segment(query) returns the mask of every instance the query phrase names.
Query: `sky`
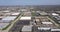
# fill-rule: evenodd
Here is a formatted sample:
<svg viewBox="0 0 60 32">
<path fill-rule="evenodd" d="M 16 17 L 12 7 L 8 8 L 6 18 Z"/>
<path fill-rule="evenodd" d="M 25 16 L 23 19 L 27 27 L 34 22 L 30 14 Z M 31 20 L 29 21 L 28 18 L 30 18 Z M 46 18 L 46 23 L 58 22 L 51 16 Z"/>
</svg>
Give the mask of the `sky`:
<svg viewBox="0 0 60 32">
<path fill-rule="evenodd" d="M 60 5 L 60 0 L 0 0 L 0 5 Z"/>
</svg>

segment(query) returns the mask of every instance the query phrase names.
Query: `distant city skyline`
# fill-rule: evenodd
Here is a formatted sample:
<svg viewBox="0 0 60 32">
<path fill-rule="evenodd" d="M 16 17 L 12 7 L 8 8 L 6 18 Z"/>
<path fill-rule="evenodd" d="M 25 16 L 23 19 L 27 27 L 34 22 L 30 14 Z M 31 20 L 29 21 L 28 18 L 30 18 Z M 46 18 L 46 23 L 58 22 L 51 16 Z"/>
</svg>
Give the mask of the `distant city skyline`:
<svg viewBox="0 0 60 32">
<path fill-rule="evenodd" d="M 0 5 L 60 5 L 60 0 L 0 0 Z"/>
</svg>

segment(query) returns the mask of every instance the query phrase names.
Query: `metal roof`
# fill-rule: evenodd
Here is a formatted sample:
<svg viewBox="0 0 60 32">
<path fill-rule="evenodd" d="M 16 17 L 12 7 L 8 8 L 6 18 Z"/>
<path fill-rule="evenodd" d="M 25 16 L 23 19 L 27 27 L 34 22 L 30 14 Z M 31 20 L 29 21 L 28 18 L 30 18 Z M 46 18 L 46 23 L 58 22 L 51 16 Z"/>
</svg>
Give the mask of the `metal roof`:
<svg viewBox="0 0 60 32">
<path fill-rule="evenodd" d="M 17 17 L 15 16 L 9 16 L 2 18 L 2 20 L 13 20 Z"/>
</svg>

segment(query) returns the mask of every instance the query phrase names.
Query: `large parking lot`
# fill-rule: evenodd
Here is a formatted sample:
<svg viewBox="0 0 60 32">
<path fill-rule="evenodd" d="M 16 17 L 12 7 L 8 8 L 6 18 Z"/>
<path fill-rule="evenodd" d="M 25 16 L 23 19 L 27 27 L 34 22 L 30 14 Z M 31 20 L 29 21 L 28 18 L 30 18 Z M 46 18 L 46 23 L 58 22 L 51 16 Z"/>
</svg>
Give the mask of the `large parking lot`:
<svg viewBox="0 0 60 32">
<path fill-rule="evenodd" d="M 20 20 L 15 24 L 20 25 L 29 25 L 30 23 L 30 21 L 28 20 Z"/>
<path fill-rule="evenodd" d="M 29 25 L 30 21 L 31 20 L 18 20 L 14 25 L 9 31 L 10 32 L 20 32 L 23 26 L 25 25 Z"/>
</svg>

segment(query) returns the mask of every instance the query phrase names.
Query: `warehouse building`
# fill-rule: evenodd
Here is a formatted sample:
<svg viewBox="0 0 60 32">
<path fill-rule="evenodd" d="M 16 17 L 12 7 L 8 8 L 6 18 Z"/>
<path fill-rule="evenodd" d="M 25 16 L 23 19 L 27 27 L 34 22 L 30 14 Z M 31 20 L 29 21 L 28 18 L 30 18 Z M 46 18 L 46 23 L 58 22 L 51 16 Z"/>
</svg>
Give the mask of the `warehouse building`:
<svg viewBox="0 0 60 32">
<path fill-rule="evenodd" d="M 0 20 L 0 23 L 11 23 L 11 21 L 7 20 Z"/>
<path fill-rule="evenodd" d="M 32 32 L 32 25 L 28 26 L 24 26 L 23 25 L 22 32 Z"/>
<path fill-rule="evenodd" d="M 11 13 L 11 16 L 17 16 L 21 13 L 17 12 L 13 13 L 15 12 Z"/>
<path fill-rule="evenodd" d="M 17 17 L 15 16 L 7 16 L 3 18 L 1 19 L 3 20 L 13 20 Z"/>
<path fill-rule="evenodd" d="M 31 17 L 30 17 L 24 16 L 26 17 L 21 17 L 20 20 L 31 20 Z"/>
<path fill-rule="evenodd" d="M 38 27 L 38 30 L 50 30 L 52 28 L 48 27 Z"/>
<path fill-rule="evenodd" d="M 51 29 L 52 32 L 60 32 L 60 29 L 58 28 L 54 29 Z"/>
<path fill-rule="evenodd" d="M 60 15 L 56 13 L 52 13 L 53 16 L 58 16 Z"/>
<path fill-rule="evenodd" d="M 52 24 L 52 22 L 42 22 L 42 24 Z"/>
</svg>

